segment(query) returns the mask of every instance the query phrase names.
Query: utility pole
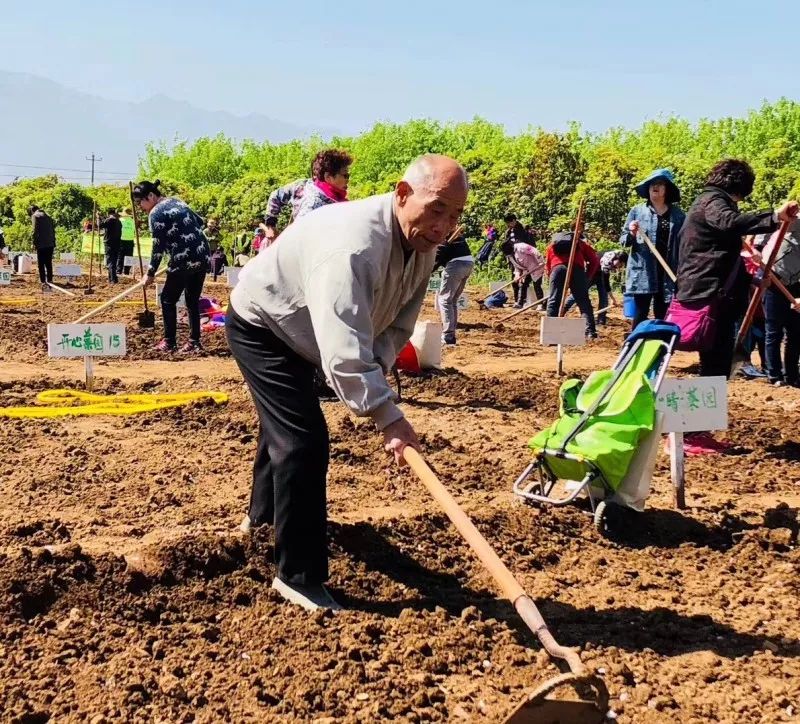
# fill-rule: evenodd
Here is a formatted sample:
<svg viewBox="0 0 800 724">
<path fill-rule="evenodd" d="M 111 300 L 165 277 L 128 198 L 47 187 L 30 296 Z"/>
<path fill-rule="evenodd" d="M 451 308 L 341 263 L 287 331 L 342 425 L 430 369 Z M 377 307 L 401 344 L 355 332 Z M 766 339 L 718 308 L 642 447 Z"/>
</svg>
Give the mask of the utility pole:
<svg viewBox="0 0 800 724">
<path fill-rule="evenodd" d="M 86 157 L 86 160 L 91 161 L 91 186 L 94 187 L 95 167 L 95 163 L 103 161 L 102 157 L 96 157 L 93 152 L 92 155 Z"/>
</svg>

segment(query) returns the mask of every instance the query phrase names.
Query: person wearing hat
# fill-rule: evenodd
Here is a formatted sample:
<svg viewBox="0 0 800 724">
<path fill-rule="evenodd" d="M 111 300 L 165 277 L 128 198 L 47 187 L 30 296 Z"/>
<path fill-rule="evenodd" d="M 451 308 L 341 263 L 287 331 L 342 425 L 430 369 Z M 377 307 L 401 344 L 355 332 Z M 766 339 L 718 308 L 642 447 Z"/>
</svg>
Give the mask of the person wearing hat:
<svg viewBox="0 0 800 724">
<path fill-rule="evenodd" d="M 635 311 L 631 329 L 649 317 L 651 303 L 655 319 L 663 319 L 674 292 L 674 285 L 668 274 L 639 233 L 644 232 L 674 272 L 678 264 L 678 234 L 685 220 L 685 213 L 676 205 L 680 198 L 680 193 L 671 170 L 661 168 L 655 171 L 635 187 L 636 193 L 645 200 L 630 210 L 619 241 L 622 246 L 630 249 L 626 277 L 626 293 L 634 298 Z"/>
</svg>

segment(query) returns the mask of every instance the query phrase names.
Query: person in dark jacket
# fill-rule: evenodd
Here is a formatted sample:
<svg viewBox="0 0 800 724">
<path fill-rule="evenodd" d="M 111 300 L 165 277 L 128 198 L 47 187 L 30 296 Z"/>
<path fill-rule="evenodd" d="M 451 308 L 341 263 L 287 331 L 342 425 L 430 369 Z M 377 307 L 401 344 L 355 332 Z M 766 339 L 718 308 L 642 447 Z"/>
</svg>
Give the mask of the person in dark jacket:
<svg viewBox="0 0 800 724">
<path fill-rule="evenodd" d="M 674 291 L 674 285 L 662 266 L 638 232 L 644 232 L 673 271 L 677 268 L 678 254 L 678 234 L 685 220 L 685 213 L 676 205 L 680 198 L 680 192 L 674 181 L 673 173 L 667 169 L 658 169 L 636 186 L 635 191 L 646 201 L 631 209 L 624 225 L 619 244 L 630 250 L 626 276 L 626 294 L 631 295 L 635 303 L 635 312 L 631 329 L 648 318 L 651 305 L 655 319 L 663 319 Z"/>
<path fill-rule="evenodd" d="M 448 345 L 456 345 L 456 330 L 458 318 L 458 302 L 474 266 L 474 259 L 464 235 L 460 234 L 452 240 L 441 245 L 437 250 L 435 261 L 434 270 L 443 267 L 441 287 L 437 296 L 437 301 L 443 327 L 442 343 Z"/>
<path fill-rule="evenodd" d="M 117 209 L 109 209 L 107 218 L 99 223 L 99 228 L 103 230 L 104 236 L 104 244 L 107 270 L 109 282 L 115 285 L 118 281 L 117 271 L 120 259 L 121 249 L 122 224 L 116 210 Z"/>
<path fill-rule="evenodd" d="M 744 160 L 728 159 L 717 164 L 710 172 L 705 187 L 690 208 L 679 236 L 679 252 L 676 299 L 682 303 L 707 304 L 724 296 L 717 315 L 715 340 L 708 350 L 700 352 L 700 376 L 730 376 L 733 357 L 736 321 L 746 308 L 750 278 L 741 262 L 742 236 L 773 232 L 781 222 L 797 216 L 798 202 L 788 202 L 778 209 L 753 213 L 741 213 L 737 205 L 752 193 L 756 174 Z"/>
<path fill-rule="evenodd" d="M 29 208 L 33 230 L 33 245 L 36 250 L 40 281 L 44 290 L 52 282 L 53 274 L 53 256 L 56 244 L 55 228 L 52 218 L 35 204 Z"/>
<path fill-rule="evenodd" d="M 183 292 L 190 325 L 190 340 L 181 348 L 180 352 L 192 352 L 201 350 L 199 301 L 210 260 L 209 246 L 203 231 L 204 225 L 203 219 L 179 199 L 162 196 L 159 188 L 160 180 L 155 182 L 143 181 L 135 185 L 133 191 L 134 200 L 149 216 L 149 227 L 153 242 L 150 264 L 145 279 L 145 286 L 151 284 L 164 254 L 170 256 L 165 282 L 161 294 L 161 303 L 164 322 L 164 338 L 156 347 L 156 351 L 171 352 L 177 350 L 177 315 L 176 304 Z"/>
<path fill-rule="evenodd" d="M 800 304 L 792 304 L 774 285 L 770 285 L 765 291 L 763 298 L 763 308 L 765 316 L 765 349 L 762 355 L 762 361 L 765 357 L 768 381 L 775 386 L 785 386 L 800 387 Z M 773 270 L 796 300 L 800 295 L 800 219 L 796 219 L 792 224 L 776 255 Z M 762 251 L 763 257 L 769 258 L 773 246 L 776 240 L 766 235 L 755 239 L 755 247 Z M 785 346 L 782 360 L 781 356 L 781 347 L 785 337 Z"/>
</svg>

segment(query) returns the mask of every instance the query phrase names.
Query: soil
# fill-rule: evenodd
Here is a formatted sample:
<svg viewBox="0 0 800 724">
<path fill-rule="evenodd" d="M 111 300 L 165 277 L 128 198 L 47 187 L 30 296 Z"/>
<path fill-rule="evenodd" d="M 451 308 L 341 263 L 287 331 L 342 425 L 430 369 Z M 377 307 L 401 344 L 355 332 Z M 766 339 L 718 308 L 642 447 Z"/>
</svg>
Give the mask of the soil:
<svg viewBox="0 0 800 724">
<path fill-rule="evenodd" d="M 500 721 L 533 688 L 559 672 L 411 472 L 394 467 L 369 422 L 351 418 L 340 403 L 322 403 L 331 433 L 329 504 L 332 593 L 348 608 L 343 613 L 306 613 L 284 603 L 268 586 L 274 574 L 269 528 L 245 538 L 234 532 L 246 508 L 257 429 L 255 412 L 220 331 L 205 335 L 203 356 L 153 354 L 159 331 L 138 329 L 139 306 L 119 306 L 97 319 L 127 323 L 128 357 L 96 363 L 96 386 L 103 392 L 225 390 L 231 400 L 132 416 L 0 421 L 0 717 L 11 722 L 215 721 Z M 517 501 L 510 486 L 529 460 L 525 442 L 558 414 L 555 351 L 538 345 L 538 315 L 528 312 L 495 328 L 505 310 L 464 312 L 458 346 L 444 350 L 444 370 L 418 377 L 403 376 L 404 407 L 423 440 L 425 457 L 538 604 L 559 642 L 578 648 L 585 663 L 604 677 L 611 695 L 609 722 L 784 722 L 800 720 L 800 555 L 798 541 L 800 494 L 800 390 L 736 379 L 730 386 L 729 454 L 686 459 L 688 509 L 674 510 L 667 455 L 659 456 L 648 506 L 609 539 L 599 536 L 585 508 L 536 508 Z M 46 323 L 71 321 L 119 290 L 100 281 L 91 296 L 45 295 L 30 276 L 0 289 L 0 393 L 3 405 L 33 404 L 40 390 L 81 385 L 83 361 L 47 359 Z M 566 352 L 565 371 L 579 376 L 613 363 L 626 326 L 614 309 L 599 341 Z M 697 358 L 679 353 L 673 361 L 673 375 L 693 370 Z M 226 302 L 225 285 L 208 285 L 210 295 Z M 2 304 L 2 299 L 34 298 L 28 306 Z"/>
</svg>

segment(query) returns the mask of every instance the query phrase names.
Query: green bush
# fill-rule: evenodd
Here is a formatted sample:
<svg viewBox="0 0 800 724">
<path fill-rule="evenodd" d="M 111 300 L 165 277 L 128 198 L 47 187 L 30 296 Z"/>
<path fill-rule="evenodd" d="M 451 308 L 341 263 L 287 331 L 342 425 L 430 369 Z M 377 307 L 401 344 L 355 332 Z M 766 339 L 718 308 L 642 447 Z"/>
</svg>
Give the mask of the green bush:
<svg viewBox="0 0 800 724">
<path fill-rule="evenodd" d="M 532 128 L 516 135 L 507 135 L 502 126 L 478 118 L 462 123 L 443 123 L 422 119 L 400 124 L 379 122 L 360 136 L 332 138 L 329 144 L 318 138 L 279 144 L 249 140 L 238 142 L 221 135 L 177 144 L 152 143 L 146 147 L 140 162 L 140 178 L 161 179 L 164 192 L 181 196 L 203 216 L 218 217 L 227 249 L 235 234 L 263 216 L 268 194 L 278 186 L 309 175 L 314 153 L 327 146 L 341 147 L 353 154 L 350 199 L 390 191 L 409 162 L 424 152 L 441 152 L 457 158 L 470 173 L 471 191 L 463 217 L 468 237 L 477 241 L 488 223 L 503 231 L 503 216 L 511 210 L 543 239 L 552 231 L 572 228 L 579 201 L 584 199 L 586 231 L 600 251 L 615 246 L 629 208 L 638 201 L 633 191 L 635 182 L 659 166 L 674 170 L 686 209 L 703 186 L 710 167 L 724 156 L 749 160 L 757 174 L 755 192 L 742 206 L 746 209 L 774 206 L 790 196 L 800 197 L 800 103 L 783 99 L 750 112 L 744 117 L 694 122 L 672 117 L 649 121 L 634 131 L 615 127 L 601 134 L 589 134 L 576 125 L 561 133 Z M 22 180 L 0 188 L 0 220 L 12 245 L 28 247 L 29 239 L 27 207 L 34 202 L 51 214 L 60 230 L 74 230 L 91 212 L 95 199 L 100 209 L 129 206 L 128 187 L 102 186 L 91 189 L 61 182 L 55 175 Z"/>
</svg>

